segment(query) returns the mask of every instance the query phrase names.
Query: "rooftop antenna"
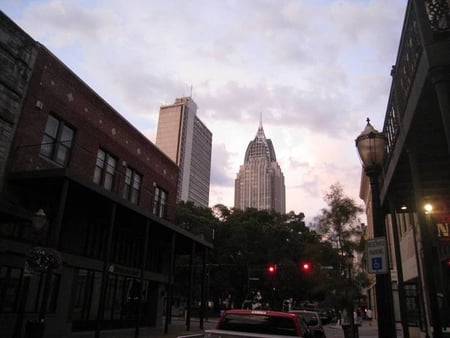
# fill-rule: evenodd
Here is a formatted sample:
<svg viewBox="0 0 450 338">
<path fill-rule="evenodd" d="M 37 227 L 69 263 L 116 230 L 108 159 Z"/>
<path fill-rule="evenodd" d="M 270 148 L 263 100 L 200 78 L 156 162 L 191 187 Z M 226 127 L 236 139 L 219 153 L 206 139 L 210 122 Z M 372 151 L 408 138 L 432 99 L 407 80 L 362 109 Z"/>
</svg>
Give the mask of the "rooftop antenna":
<svg viewBox="0 0 450 338">
<path fill-rule="evenodd" d="M 193 86 L 191 83 L 190 90 L 190 98 L 192 98 Z"/>
</svg>

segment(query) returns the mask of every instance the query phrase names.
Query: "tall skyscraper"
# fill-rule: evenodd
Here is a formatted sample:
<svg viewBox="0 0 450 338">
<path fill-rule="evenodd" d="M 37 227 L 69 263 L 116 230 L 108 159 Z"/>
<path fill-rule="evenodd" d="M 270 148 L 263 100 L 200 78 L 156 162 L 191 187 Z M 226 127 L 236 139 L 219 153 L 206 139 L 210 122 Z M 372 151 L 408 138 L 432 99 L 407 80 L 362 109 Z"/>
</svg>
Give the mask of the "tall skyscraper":
<svg viewBox="0 0 450 338">
<path fill-rule="evenodd" d="M 197 110 L 197 106 L 191 97 L 176 98 L 174 104 L 162 106 L 160 108 L 156 140 L 156 145 L 179 166 L 179 176 L 177 201 L 192 201 L 196 206 L 208 207 L 209 201 L 210 176 L 211 164 L 212 140 L 212 134 L 209 130 L 196 115 Z"/>
<path fill-rule="evenodd" d="M 245 155 L 244 164 L 240 166 L 239 172 L 235 181 L 235 208 L 243 209 L 250 208 L 255 208 L 259 210 L 269 210 L 273 209 L 280 213 L 285 213 L 285 191 L 284 176 L 278 163 L 277 163 L 273 145 L 270 139 L 266 139 L 262 124 L 262 120 L 260 120 L 259 127 L 255 139 L 250 142 L 247 148 Z"/>
</svg>

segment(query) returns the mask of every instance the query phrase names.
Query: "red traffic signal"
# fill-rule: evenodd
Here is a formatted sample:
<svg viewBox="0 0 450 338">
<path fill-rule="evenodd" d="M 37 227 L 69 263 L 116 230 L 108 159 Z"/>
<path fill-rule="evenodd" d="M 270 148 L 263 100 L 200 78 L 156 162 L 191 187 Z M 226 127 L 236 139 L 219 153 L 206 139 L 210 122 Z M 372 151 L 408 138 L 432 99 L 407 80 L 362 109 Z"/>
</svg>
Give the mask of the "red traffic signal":
<svg viewBox="0 0 450 338">
<path fill-rule="evenodd" d="M 266 269 L 267 273 L 272 275 L 276 273 L 277 268 L 276 264 L 269 264 Z"/>
<path fill-rule="evenodd" d="M 312 267 L 310 262 L 302 262 L 300 265 L 300 267 L 303 272 L 307 272 L 311 271 L 311 269 Z"/>
</svg>

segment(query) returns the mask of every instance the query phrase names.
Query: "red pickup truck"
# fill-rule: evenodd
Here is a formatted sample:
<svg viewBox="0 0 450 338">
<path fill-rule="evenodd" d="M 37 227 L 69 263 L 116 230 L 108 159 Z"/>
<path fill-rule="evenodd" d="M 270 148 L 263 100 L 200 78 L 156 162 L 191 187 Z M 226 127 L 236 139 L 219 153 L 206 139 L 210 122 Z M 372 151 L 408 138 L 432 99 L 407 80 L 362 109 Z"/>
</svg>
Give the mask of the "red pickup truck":
<svg viewBox="0 0 450 338">
<path fill-rule="evenodd" d="M 312 338 L 311 332 L 303 318 L 294 313 L 281 312 L 275 311 L 253 310 L 229 310 L 224 313 L 216 325 L 215 329 L 211 330 L 205 330 L 205 338 L 226 338 L 237 337 L 241 338 L 248 337 L 256 338 L 281 337 L 286 338 L 287 336 L 291 337 Z"/>
</svg>

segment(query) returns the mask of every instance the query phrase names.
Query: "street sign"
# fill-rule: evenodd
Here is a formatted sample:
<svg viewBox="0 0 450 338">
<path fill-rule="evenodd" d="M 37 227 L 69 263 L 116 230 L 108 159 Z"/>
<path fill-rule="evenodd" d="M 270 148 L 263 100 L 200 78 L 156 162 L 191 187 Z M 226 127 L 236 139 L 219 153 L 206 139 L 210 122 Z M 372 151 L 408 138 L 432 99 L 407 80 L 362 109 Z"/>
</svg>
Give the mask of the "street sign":
<svg viewBox="0 0 450 338">
<path fill-rule="evenodd" d="M 378 237 L 373 239 L 367 240 L 367 255 L 368 263 L 367 265 L 369 273 L 381 274 L 388 273 L 387 250 L 386 240 L 385 237 Z"/>
</svg>

